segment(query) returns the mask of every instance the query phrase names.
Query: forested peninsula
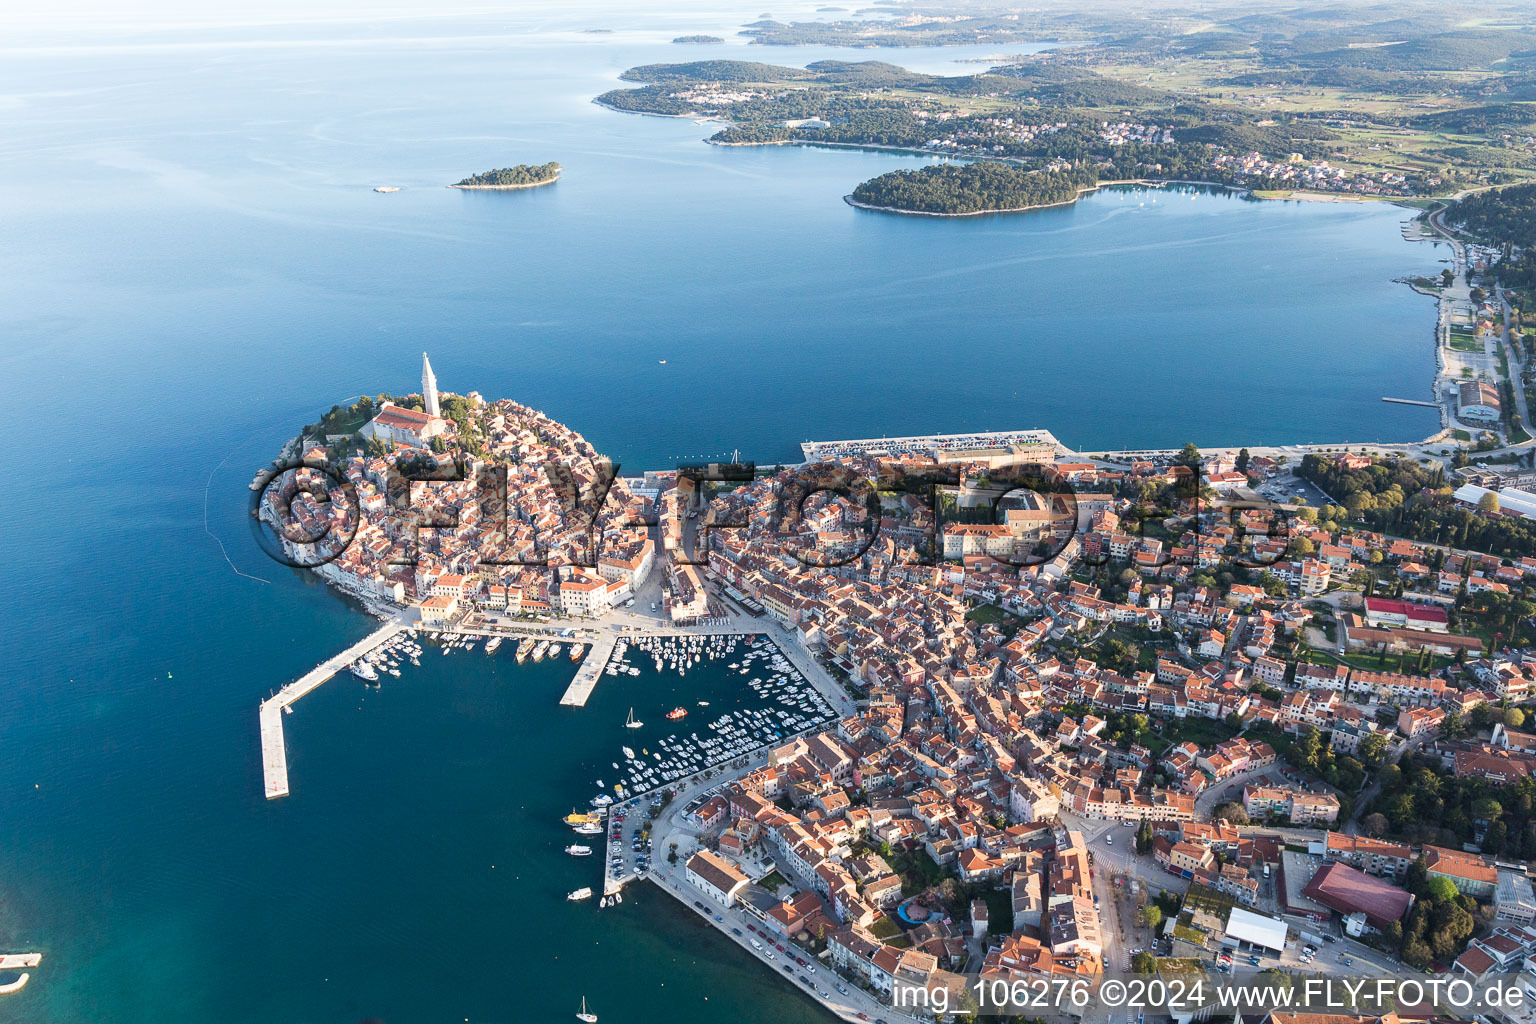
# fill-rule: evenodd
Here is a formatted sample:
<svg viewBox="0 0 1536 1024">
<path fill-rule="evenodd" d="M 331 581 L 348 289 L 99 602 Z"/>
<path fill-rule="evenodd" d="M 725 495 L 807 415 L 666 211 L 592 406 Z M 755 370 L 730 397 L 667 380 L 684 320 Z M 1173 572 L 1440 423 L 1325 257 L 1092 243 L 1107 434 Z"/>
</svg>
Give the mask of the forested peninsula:
<svg viewBox="0 0 1536 1024">
<path fill-rule="evenodd" d="M 883 174 L 860 184 L 847 199 L 854 206 L 903 213 L 956 216 L 1019 211 L 1074 202 L 1082 191 L 1095 187 L 1098 179 L 1092 167 L 1064 172 L 1033 171 L 995 162 L 981 162 L 959 165 L 934 165 L 912 170 L 900 170 Z"/>
</svg>

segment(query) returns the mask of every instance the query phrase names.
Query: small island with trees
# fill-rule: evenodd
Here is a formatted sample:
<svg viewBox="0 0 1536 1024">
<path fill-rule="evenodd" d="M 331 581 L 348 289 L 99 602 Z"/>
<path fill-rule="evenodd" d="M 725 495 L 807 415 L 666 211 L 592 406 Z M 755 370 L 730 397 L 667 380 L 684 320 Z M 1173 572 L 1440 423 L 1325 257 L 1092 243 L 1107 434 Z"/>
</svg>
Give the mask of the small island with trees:
<svg viewBox="0 0 1536 1024">
<path fill-rule="evenodd" d="M 541 165 L 520 164 L 512 167 L 495 169 L 470 176 L 448 187 L 469 190 L 506 190 L 527 188 L 550 184 L 558 179 L 562 169 L 558 162 L 549 162 Z"/>
<path fill-rule="evenodd" d="M 671 41 L 675 44 L 704 44 L 723 43 L 724 39 L 721 37 L 703 34 L 696 34 L 692 35 L 687 35 L 676 37 Z"/>
<path fill-rule="evenodd" d="M 882 211 L 935 216 L 968 216 L 991 213 L 1015 212 L 1071 203 L 1082 193 L 1097 186 L 1096 172 L 1091 168 L 1055 172 L 1033 171 L 991 161 L 959 165 L 935 165 L 913 170 L 899 170 L 880 175 L 857 186 L 846 200 L 852 206 Z"/>
</svg>

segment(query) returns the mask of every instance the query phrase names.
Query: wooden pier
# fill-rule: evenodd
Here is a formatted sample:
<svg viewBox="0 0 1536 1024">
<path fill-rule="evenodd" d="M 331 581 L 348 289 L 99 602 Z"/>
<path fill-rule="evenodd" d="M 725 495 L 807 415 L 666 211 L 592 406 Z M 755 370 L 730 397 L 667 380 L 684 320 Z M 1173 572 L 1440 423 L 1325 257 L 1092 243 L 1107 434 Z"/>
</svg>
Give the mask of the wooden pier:
<svg viewBox="0 0 1536 1024">
<path fill-rule="evenodd" d="M 617 633 L 606 633 L 594 642 L 572 682 L 560 700 L 561 705 L 582 707 L 594 690 L 600 676 L 608 662 L 618 639 Z"/>
<path fill-rule="evenodd" d="M 286 708 L 365 654 L 389 640 L 409 626 L 403 619 L 395 619 L 350 647 L 322 663 L 299 679 L 291 683 L 261 704 L 259 716 L 264 779 L 266 797 L 270 800 L 289 795 L 288 771 L 282 716 Z"/>
</svg>

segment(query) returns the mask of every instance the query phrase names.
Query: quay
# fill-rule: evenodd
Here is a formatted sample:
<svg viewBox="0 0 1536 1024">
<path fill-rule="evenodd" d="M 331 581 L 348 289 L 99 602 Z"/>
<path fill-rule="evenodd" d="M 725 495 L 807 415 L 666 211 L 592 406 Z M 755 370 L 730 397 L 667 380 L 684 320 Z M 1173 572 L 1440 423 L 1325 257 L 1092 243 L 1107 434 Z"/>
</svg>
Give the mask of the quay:
<svg viewBox="0 0 1536 1024">
<path fill-rule="evenodd" d="M 1388 403 L 1399 404 L 1432 408 L 1440 408 L 1437 404 L 1433 402 L 1390 397 L 1383 397 L 1382 401 Z"/>
<path fill-rule="evenodd" d="M 801 444 L 802 453 L 808 463 L 821 461 L 829 457 L 845 457 L 868 454 L 898 455 L 903 454 L 936 454 L 943 451 L 1001 447 L 1013 445 L 1043 445 L 1053 447 L 1059 454 L 1068 450 L 1050 431 L 1042 429 L 978 432 L 959 434 L 939 434 L 916 436 L 823 441 L 806 441 Z"/>
<path fill-rule="evenodd" d="M 560 700 L 560 705 L 583 707 L 594 689 L 603 670 L 606 666 L 618 639 L 618 633 L 606 632 L 593 643 L 576 675 Z"/>
<path fill-rule="evenodd" d="M 0 955 L 0 971 L 17 970 L 27 968 L 35 968 L 41 963 L 42 953 L 24 953 L 22 954 L 6 954 Z"/>
<path fill-rule="evenodd" d="M 409 627 L 408 621 L 402 616 L 391 621 L 355 644 L 320 664 L 299 679 L 290 683 L 260 705 L 259 717 L 265 791 L 266 798 L 270 800 L 289 795 L 288 770 L 282 720 L 284 710 L 357 659 Z"/>
</svg>

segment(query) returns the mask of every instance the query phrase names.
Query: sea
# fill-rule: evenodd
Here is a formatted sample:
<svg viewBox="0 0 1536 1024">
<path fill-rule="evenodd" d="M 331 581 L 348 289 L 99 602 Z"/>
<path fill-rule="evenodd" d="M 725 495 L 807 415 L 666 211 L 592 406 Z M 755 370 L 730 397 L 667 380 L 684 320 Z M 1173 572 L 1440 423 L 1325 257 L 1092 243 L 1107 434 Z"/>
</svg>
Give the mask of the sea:
<svg viewBox="0 0 1536 1024">
<path fill-rule="evenodd" d="M 565 891 L 595 881 L 601 865 L 565 858 L 559 816 L 587 799 L 621 743 L 629 705 L 664 703 L 643 679 L 604 679 L 585 709 L 557 705 L 573 666 L 428 652 L 423 665 L 373 692 L 338 676 L 286 715 L 294 794 L 263 800 L 256 713 L 259 700 L 372 628 L 372 619 L 307 575 L 266 561 L 246 531 L 247 481 L 299 426 L 361 393 L 414 391 L 426 350 L 443 389 L 517 399 L 577 428 L 630 472 L 734 454 L 763 463 L 798 460 L 802 440 L 1040 427 L 1081 448 L 1422 439 L 1438 427 L 1433 410 L 1381 403 L 1381 397 L 1430 398 L 1434 305 L 1394 279 L 1437 273 L 1447 250 L 1400 237 L 1408 211 L 1385 204 L 1264 202 L 1204 189 L 1105 189 L 1068 208 L 973 219 L 906 218 L 851 209 L 841 199 L 862 179 L 932 158 L 876 151 L 706 146 L 715 125 L 610 112 L 590 102 L 635 64 L 727 57 L 785 63 L 877 59 L 936 74 L 967 74 L 1025 46 L 892 50 L 748 47 L 736 30 L 756 17 L 829 17 L 813 8 L 678 2 L 659 13 L 628 4 L 278 4 L 258 9 L 164 2 L 136 13 L 73 0 L 0 15 L 0 368 L 8 416 L 0 526 L 0 950 L 45 953 L 25 990 L 0 999 L 0 1021 L 33 1024 L 321 1024 L 566 1021 L 584 994 L 604 1022 L 824 1020 L 791 984 L 708 934 L 688 910 L 642 884 L 613 910 L 567 904 Z M 507 194 L 445 189 L 475 171 L 554 159 L 565 167 L 557 185 Z M 732 680 L 701 669 L 665 699 L 734 700 Z M 669 40 L 696 32 L 727 42 L 684 47 Z"/>
</svg>

